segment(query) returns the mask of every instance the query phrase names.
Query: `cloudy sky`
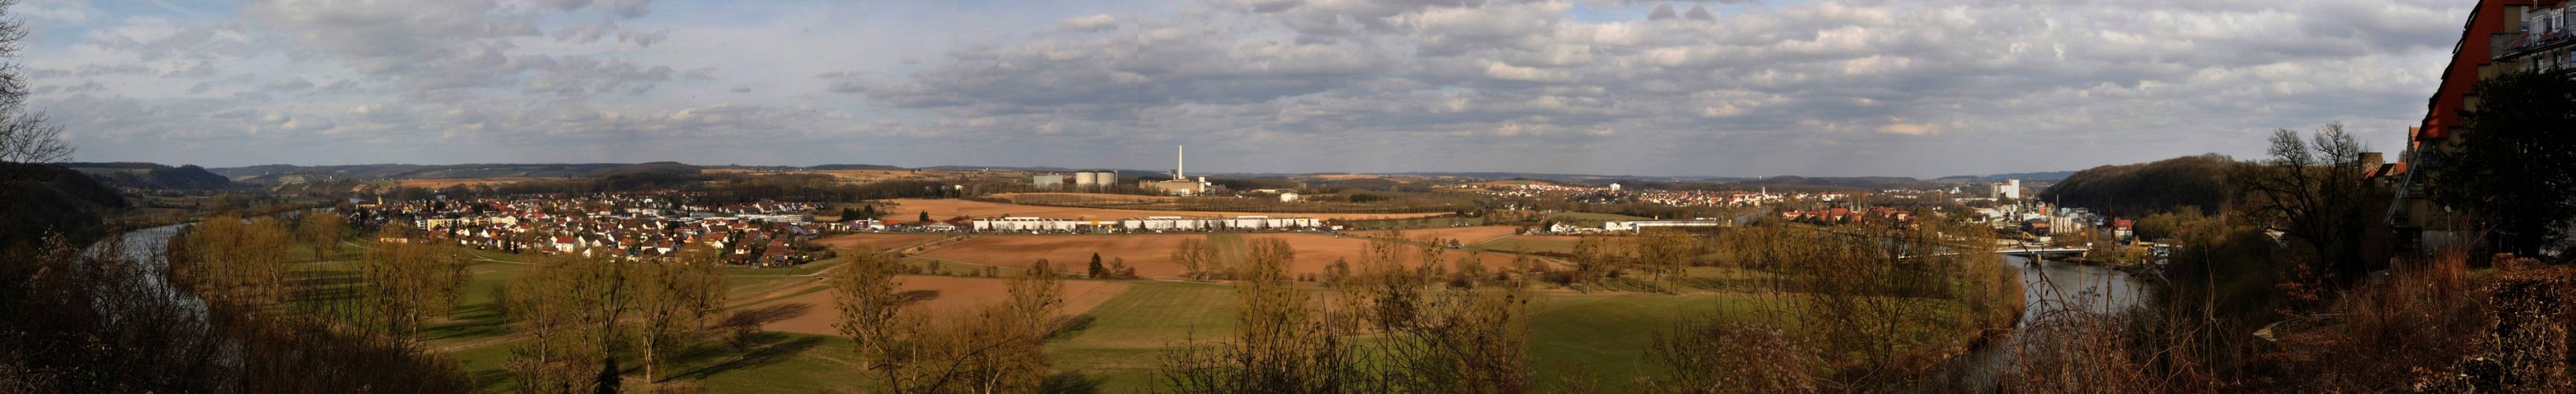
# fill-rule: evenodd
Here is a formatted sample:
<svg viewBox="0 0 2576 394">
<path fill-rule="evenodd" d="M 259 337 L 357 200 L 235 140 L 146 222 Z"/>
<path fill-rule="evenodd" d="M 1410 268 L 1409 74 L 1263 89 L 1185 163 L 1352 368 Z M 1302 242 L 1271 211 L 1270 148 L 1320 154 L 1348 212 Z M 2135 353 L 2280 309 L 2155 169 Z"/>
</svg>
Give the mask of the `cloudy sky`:
<svg viewBox="0 0 2576 394">
<path fill-rule="evenodd" d="M 1193 170 L 1240 172 L 1500 171 L 1659 175 L 1949 175 L 2073 169 L 2209 152 L 2253 156 L 2269 130 L 2343 122 L 2381 150 L 2396 150 L 2405 126 L 2419 118 L 2472 0 L 1911 0 L 1907 1 L 1353 0 L 1012 1 L 350 0 L 26 0 L 8 12 L 33 27 L 21 60 L 36 87 L 35 105 L 68 129 L 80 160 L 208 165 L 676 161 L 698 164 L 879 164 L 1169 168 L 1171 146 L 1190 145 Z"/>
</svg>

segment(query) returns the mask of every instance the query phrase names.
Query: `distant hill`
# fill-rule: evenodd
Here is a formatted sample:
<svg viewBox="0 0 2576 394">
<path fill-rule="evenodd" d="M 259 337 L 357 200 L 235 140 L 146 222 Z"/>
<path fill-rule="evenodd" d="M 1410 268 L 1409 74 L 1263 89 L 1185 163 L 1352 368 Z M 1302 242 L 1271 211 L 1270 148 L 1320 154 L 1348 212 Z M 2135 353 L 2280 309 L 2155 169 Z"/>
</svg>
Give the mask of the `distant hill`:
<svg viewBox="0 0 2576 394">
<path fill-rule="evenodd" d="M 117 162 L 113 163 L 66 163 L 61 166 L 88 175 L 111 186 L 148 189 L 173 189 L 206 190 L 227 189 L 233 185 L 230 179 L 194 165 L 185 165 L 174 167 L 153 163 Z"/>
<path fill-rule="evenodd" d="M 1531 179 L 1587 181 L 1616 180 L 1681 181 L 1712 181 L 1745 180 L 1752 178 L 1704 176 L 1653 176 L 1619 175 L 1560 174 L 1546 173 L 1490 172 L 1404 172 L 1391 174 L 1433 177 L 1452 177 L 1494 179 Z"/>
<path fill-rule="evenodd" d="M 804 167 L 804 169 L 817 170 L 904 170 L 905 168 L 896 166 L 884 165 L 858 164 L 828 164 L 824 165 L 820 165 Z"/>
<path fill-rule="evenodd" d="M 2227 156 L 2211 154 L 2167 159 L 2149 163 L 2101 166 L 2077 172 L 2038 194 L 2038 198 L 2071 206 L 2091 208 L 2119 215 L 2142 215 L 2188 207 L 2197 207 L 2205 213 L 2214 214 L 2228 199 L 2227 171 L 2236 162 Z"/>
<path fill-rule="evenodd" d="M 2037 172 L 1982 175 L 1962 175 L 1937 178 L 1933 181 L 1960 182 L 1996 182 L 2011 179 L 2017 179 L 2025 181 L 2055 182 L 2064 180 L 2079 171 L 2056 171 L 2054 172 Z"/>
<path fill-rule="evenodd" d="M 106 228 L 103 219 L 109 211 L 126 208 L 129 204 L 113 189 L 81 171 L 56 166 L 0 163 L 0 212 L 9 212 L 0 216 L 0 248 L 12 243 L 36 242 L 43 233 L 70 234 L 80 241 L 103 234 Z"/>
<path fill-rule="evenodd" d="M 584 163 L 580 164 L 466 164 L 444 165 L 380 164 L 324 166 L 268 165 L 210 169 L 215 173 L 243 182 L 276 183 L 290 176 L 313 178 L 371 180 L 390 179 L 462 179 L 520 177 L 573 177 L 586 176 L 601 170 L 629 165 L 622 163 Z"/>
<path fill-rule="evenodd" d="M 664 176 L 693 175 L 701 172 L 700 167 L 674 162 L 653 162 L 612 167 L 593 171 L 586 175 L 601 177 L 628 176 Z"/>
<path fill-rule="evenodd" d="M 1878 190 L 1902 188 L 1918 188 L 1931 186 L 1926 182 L 1915 178 L 1903 177 L 1819 177 L 1780 176 L 1753 180 L 1734 182 L 1745 187 L 1768 187 L 1775 188 L 1788 187 L 1792 190 L 1806 190 L 1801 188 L 1823 187 L 1830 188 L 1844 188 L 1866 190 Z"/>
</svg>

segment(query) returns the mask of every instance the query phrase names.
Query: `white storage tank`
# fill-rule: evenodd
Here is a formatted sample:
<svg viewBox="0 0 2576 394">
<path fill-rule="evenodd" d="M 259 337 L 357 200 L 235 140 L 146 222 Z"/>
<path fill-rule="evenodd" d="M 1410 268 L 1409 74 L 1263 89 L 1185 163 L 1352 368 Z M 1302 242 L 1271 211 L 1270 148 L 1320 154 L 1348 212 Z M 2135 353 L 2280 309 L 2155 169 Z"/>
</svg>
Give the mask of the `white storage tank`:
<svg viewBox="0 0 2576 394">
<path fill-rule="evenodd" d="M 1106 188 L 1117 184 L 1119 176 L 1116 171 L 1104 171 L 1095 172 L 1095 179 L 1098 186 Z"/>
<path fill-rule="evenodd" d="M 1093 186 L 1099 184 L 1096 173 L 1091 171 L 1081 171 L 1075 173 L 1075 185 L 1084 187 Z"/>
</svg>

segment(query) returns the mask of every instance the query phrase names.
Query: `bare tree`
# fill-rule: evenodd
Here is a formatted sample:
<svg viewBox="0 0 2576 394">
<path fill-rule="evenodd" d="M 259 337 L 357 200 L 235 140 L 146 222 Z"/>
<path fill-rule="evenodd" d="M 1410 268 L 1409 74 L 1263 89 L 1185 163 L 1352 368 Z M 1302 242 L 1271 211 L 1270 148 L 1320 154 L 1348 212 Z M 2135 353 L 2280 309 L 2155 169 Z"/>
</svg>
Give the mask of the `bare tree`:
<svg viewBox="0 0 2576 394">
<path fill-rule="evenodd" d="M 1190 279 L 1206 279 L 1216 276 L 1215 272 L 1214 249 L 1201 237 L 1192 237 L 1182 241 L 1171 251 L 1171 259 L 1184 268 L 1186 277 Z"/>
<path fill-rule="evenodd" d="M 26 98 L 30 93 L 29 84 L 22 72 L 24 67 L 15 60 L 22 52 L 28 31 L 24 21 L 13 18 L 0 18 L 0 57 L 8 60 L 0 60 L 0 163 L 23 163 L 44 164 L 59 163 L 70 159 L 75 149 L 62 141 L 63 128 L 47 123 L 45 114 L 27 108 Z M 0 9 L 5 9 L 15 4 L 15 0 L 0 0 Z"/>
<path fill-rule="evenodd" d="M 295 230 L 297 239 L 312 249 L 317 260 L 326 259 L 328 255 L 340 253 L 342 236 L 346 231 L 345 218 L 337 213 L 325 212 L 312 212 L 304 215 L 298 222 Z"/>
<path fill-rule="evenodd" d="M 916 381 L 911 374 L 911 341 L 923 325 L 918 317 L 904 314 L 902 308 L 905 303 L 899 289 L 897 262 L 890 256 L 874 251 L 862 251 L 850 262 L 833 271 L 827 279 L 835 299 L 840 320 L 836 326 L 843 335 L 852 339 L 862 369 L 878 376 L 882 387 L 891 392 L 910 392 Z"/>
<path fill-rule="evenodd" d="M 361 277 L 368 305 L 375 309 L 381 320 L 379 329 L 405 341 L 416 340 L 420 326 L 433 308 L 430 304 L 441 298 L 438 290 L 445 281 L 437 277 L 445 275 L 447 271 L 426 247 L 405 242 L 380 243 L 365 254 L 361 268 Z M 399 232 L 398 226 L 386 226 L 385 232 Z"/>
<path fill-rule="evenodd" d="M 597 382 L 593 377 L 601 368 L 614 336 L 613 325 L 624 306 L 622 273 L 615 262 L 566 254 L 538 259 L 539 269 L 510 282 L 509 316 L 516 330 L 529 338 L 513 348 L 508 368 L 516 377 L 521 392 L 570 392 L 591 391 Z"/>
<path fill-rule="evenodd" d="M 664 355 L 676 351 L 689 340 L 688 336 L 707 309 L 702 307 L 706 295 L 714 292 L 716 276 L 710 265 L 696 264 L 686 258 L 676 261 L 659 261 L 629 265 L 635 274 L 633 280 L 636 311 L 642 315 L 638 348 L 644 359 L 645 381 L 658 381 L 658 369 L 665 361 Z M 703 250 L 685 250 L 683 256 L 701 255 Z M 694 245 L 688 249 L 702 248 Z"/>
<path fill-rule="evenodd" d="M 1287 242 L 1274 238 L 1252 239 L 1248 263 L 1239 272 L 1236 334 L 1231 341 L 1212 346 L 1187 346 L 1166 354 L 1162 369 L 1164 383 L 1177 392 L 1194 393 L 1275 392 L 1280 393 L 1323 393 L 1348 391 L 1356 382 L 1355 362 L 1334 326 L 1318 319 L 1307 290 L 1298 287 L 1286 269 L 1295 256 Z"/>
<path fill-rule="evenodd" d="M 2360 168 L 2359 155 L 2365 148 L 2338 124 L 2331 124 L 2304 139 L 2296 131 L 2276 130 L 2271 140 L 2270 160 L 2240 165 L 2231 175 L 2242 208 L 2254 222 L 2282 232 L 2291 244 L 2299 268 L 2294 272 L 2305 286 L 2331 285 L 2355 280 L 2384 263 L 2386 243 L 2373 239 L 2387 234 L 2373 229 L 2381 212 L 2385 211 L 2388 193 L 2376 192 L 2364 177 L 2364 169 Z"/>
</svg>

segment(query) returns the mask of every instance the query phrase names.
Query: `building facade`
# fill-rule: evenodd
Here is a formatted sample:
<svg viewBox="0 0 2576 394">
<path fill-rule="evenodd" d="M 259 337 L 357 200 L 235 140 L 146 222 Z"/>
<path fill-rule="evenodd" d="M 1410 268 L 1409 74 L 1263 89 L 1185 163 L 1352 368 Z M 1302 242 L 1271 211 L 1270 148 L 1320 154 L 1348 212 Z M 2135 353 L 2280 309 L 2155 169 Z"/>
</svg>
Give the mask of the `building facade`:
<svg viewBox="0 0 2576 394">
<path fill-rule="evenodd" d="M 2470 13 L 2436 91 L 2428 101 L 2426 113 L 2418 126 L 2410 128 L 2406 149 L 2399 162 L 2373 174 L 2391 179 L 2397 195 L 2385 219 L 2397 232 L 2398 247 L 2407 250 L 2423 250 L 2450 245 L 2469 239 L 2462 219 L 2429 199 L 2427 171 L 2438 170 L 2456 148 L 2466 112 L 2476 109 L 2478 98 L 2473 89 L 2479 80 L 2518 71 L 2560 70 L 2576 68 L 2576 57 L 2570 53 L 2571 23 L 2576 23 L 2576 11 L 2571 11 L 2566 0 L 2480 0 Z"/>
</svg>

